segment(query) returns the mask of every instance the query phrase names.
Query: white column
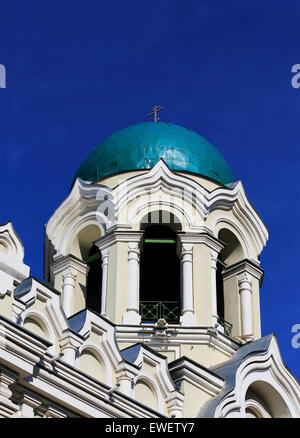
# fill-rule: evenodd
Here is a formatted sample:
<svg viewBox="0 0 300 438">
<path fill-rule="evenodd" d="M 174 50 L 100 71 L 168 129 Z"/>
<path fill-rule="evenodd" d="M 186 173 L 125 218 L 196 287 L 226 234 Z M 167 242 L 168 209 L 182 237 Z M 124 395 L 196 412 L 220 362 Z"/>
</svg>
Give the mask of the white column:
<svg viewBox="0 0 300 438">
<path fill-rule="evenodd" d="M 130 365 L 126 363 L 120 363 L 118 371 L 117 369 L 116 375 L 117 383 L 119 384 L 118 391 L 119 391 L 126 395 L 130 397 L 133 397 L 134 391 L 134 387 L 133 383 L 135 380 L 137 376 L 137 370 L 136 370 Z"/>
<path fill-rule="evenodd" d="M 109 250 L 108 248 L 101 250 L 102 260 L 102 279 L 101 300 L 101 315 L 106 316 L 106 311 L 107 291 L 107 286 L 108 266 Z"/>
<path fill-rule="evenodd" d="M 141 318 L 139 314 L 139 257 L 140 251 L 138 242 L 129 242 L 128 245 L 128 301 L 127 310 L 123 318 L 123 323 L 126 324 L 136 325 L 140 324 Z"/>
<path fill-rule="evenodd" d="M 217 305 L 217 295 L 216 280 L 217 262 L 218 252 L 211 250 L 211 289 L 212 297 L 211 295 L 212 305 L 212 324 L 213 328 L 218 322 Z"/>
<path fill-rule="evenodd" d="M 181 324 L 185 326 L 196 325 L 196 321 L 194 313 L 193 281 L 193 244 L 182 243 L 181 248 L 181 257 L 182 279 L 182 310 L 180 320 Z"/>
<path fill-rule="evenodd" d="M 73 302 L 73 298 L 75 285 L 75 281 L 77 273 L 74 269 L 70 268 L 65 269 L 62 274 L 63 280 L 63 285 L 62 306 L 64 311 L 67 317 L 70 317 L 72 313 Z"/>
<path fill-rule="evenodd" d="M 249 335 L 249 336 L 253 335 L 252 316 L 252 277 L 249 273 L 245 272 L 238 276 L 239 290 L 240 295 L 241 311 L 242 335 Z"/>
<path fill-rule="evenodd" d="M 82 344 L 83 341 L 76 334 L 69 331 L 63 335 L 59 340 L 60 347 L 63 354 L 62 358 L 60 359 L 62 360 L 70 365 L 74 367 L 76 366 L 76 353 L 79 348 Z"/>
</svg>

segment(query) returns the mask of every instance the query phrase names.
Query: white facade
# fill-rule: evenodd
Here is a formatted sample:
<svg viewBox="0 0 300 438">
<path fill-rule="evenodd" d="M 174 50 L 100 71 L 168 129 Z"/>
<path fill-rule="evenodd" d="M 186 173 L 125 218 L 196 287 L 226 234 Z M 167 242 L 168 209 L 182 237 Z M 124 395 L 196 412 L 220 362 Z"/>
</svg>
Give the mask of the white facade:
<svg viewBox="0 0 300 438">
<path fill-rule="evenodd" d="M 0 293 L 1 297 L 0 324 L 1 341 L 0 346 L 0 417 L 56 417 L 154 418 L 223 417 L 300 417 L 300 393 L 298 381 L 282 362 L 275 335 L 261 338 L 260 317 L 260 286 L 263 276 L 259 256 L 269 236 L 265 226 L 247 199 L 241 182 L 226 186 L 198 175 L 171 171 L 161 159 L 152 169 L 127 172 L 90 183 L 77 179 L 69 195 L 48 221 L 45 234 L 44 281 L 29 276 L 29 268 L 23 264 L 24 249 L 10 222 L 0 227 Z M 147 229 L 154 224 L 169 226 L 174 236 L 180 272 L 180 299 L 177 308 L 178 320 L 144 320 L 141 304 L 142 258 L 145 254 Z M 102 271 L 99 282 L 99 311 L 88 309 L 88 284 L 92 270 L 90 261 L 98 258 Z M 222 306 L 220 306 L 220 280 L 222 288 Z M 158 302 L 165 306 L 163 295 Z M 155 254 L 152 260 L 155 276 Z M 95 254 L 91 256 L 91 248 L 96 248 Z M 221 259 L 223 268 L 218 270 Z"/>
</svg>

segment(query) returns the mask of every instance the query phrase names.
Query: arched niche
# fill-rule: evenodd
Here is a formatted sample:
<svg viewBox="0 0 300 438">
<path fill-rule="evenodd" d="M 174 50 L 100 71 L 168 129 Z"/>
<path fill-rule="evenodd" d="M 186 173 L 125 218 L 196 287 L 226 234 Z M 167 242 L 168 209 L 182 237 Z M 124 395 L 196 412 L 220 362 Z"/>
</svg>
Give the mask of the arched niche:
<svg viewBox="0 0 300 438">
<path fill-rule="evenodd" d="M 135 386 L 134 396 L 135 400 L 155 410 L 157 410 L 157 397 L 155 389 L 143 380 L 139 379 L 141 380 L 138 380 Z"/>
<path fill-rule="evenodd" d="M 103 360 L 98 353 L 94 352 L 90 348 L 86 348 L 81 351 L 79 362 L 79 369 L 87 374 L 104 383 L 108 382 L 107 381 L 107 372 L 105 364 Z"/>
<path fill-rule="evenodd" d="M 80 230 L 73 239 L 70 250 L 70 253 L 79 259 L 84 260 L 88 257 L 90 252 L 93 245 L 93 242 L 101 237 L 101 233 L 98 225 L 94 224 L 89 224 Z"/>
<path fill-rule="evenodd" d="M 181 230 L 181 225 L 177 218 L 170 212 L 158 211 L 151 213 L 145 217 L 141 223 L 141 228 L 144 232 L 140 260 L 140 301 L 142 322 L 155 322 L 162 317 L 170 323 L 178 323 L 180 314 L 181 302 L 180 279 L 180 260 L 176 251 L 177 247 L 177 231 Z"/>
<path fill-rule="evenodd" d="M 245 398 L 245 413 L 248 418 L 251 414 L 253 418 L 292 418 L 290 411 L 286 402 L 282 396 L 270 383 L 263 381 L 259 380 L 254 382 L 248 387 Z"/>
<path fill-rule="evenodd" d="M 49 339 L 49 334 L 46 326 L 43 321 L 35 316 L 30 315 L 24 318 L 23 327 L 44 339 Z"/>
</svg>

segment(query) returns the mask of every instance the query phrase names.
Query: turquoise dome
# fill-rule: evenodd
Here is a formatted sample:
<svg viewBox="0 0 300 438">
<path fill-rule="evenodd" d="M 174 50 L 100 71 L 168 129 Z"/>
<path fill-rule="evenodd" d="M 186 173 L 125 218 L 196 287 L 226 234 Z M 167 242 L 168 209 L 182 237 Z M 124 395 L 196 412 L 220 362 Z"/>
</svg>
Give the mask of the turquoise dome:
<svg viewBox="0 0 300 438">
<path fill-rule="evenodd" d="M 83 180 L 93 182 L 109 175 L 122 171 L 142 169 L 151 169 L 162 157 L 171 170 L 193 172 L 213 179 L 225 184 L 233 182 L 234 178 L 228 165 L 218 150 L 202 137 L 195 132 L 184 127 L 164 122 L 150 122 L 138 124 L 124 128 L 109 136 L 95 148 L 91 152 L 82 164 L 75 175 L 74 180 L 78 177 Z"/>
</svg>

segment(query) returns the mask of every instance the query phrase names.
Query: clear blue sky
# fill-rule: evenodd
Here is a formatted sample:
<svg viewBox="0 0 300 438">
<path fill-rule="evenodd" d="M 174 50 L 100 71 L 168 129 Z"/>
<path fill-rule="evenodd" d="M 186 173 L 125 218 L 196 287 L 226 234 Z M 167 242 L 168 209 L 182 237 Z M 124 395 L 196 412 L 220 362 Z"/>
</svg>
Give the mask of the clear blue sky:
<svg viewBox="0 0 300 438">
<path fill-rule="evenodd" d="M 155 104 L 165 105 L 161 120 L 183 125 L 198 132 L 221 151 L 237 179 L 242 179 L 248 197 L 269 229 L 270 239 L 260 258 L 265 274 L 261 295 L 263 334 L 276 333 L 283 358 L 289 368 L 300 378 L 300 349 L 292 349 L 292 325 L 300 323 L 299 300 L 299 230 L 300 90 L 291 86 L 291 66 L 300 62 L 300 1 L 213 0 L 67 0 L 21 1 L 11 0 L 0 4 L 0 64 L 5 65 L 7 73 L 7 89 L 0 89 L 0 189 L 1 197 L 0 224 L 11 219 L 25 246 L 25 262 L 31 266 L 31 274 L 42 278 L 43 240 L 44 225 L 57 207 L 67 196 L 74 173 L 92 148 L 109 134 L 128 125 L 145 121 L 148 110 Z"/>
</svg>

